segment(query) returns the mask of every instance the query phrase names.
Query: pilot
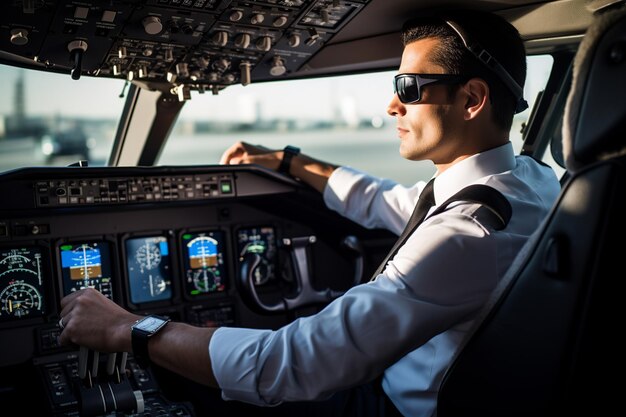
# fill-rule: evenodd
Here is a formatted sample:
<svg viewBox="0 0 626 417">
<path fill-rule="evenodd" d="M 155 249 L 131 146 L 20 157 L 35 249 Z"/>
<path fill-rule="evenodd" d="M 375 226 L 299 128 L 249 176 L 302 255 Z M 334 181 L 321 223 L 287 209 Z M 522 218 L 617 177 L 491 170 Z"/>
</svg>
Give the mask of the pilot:
<svg viewBox="0 0 626 417">
<path fill-rule="evenodd" d="M 190 379 L 219 389 L 225 404 L 249 411 L 253 415 L 288 415 L 431 416 L 436 413 L 437 392 L 445 372 L 489 296 L 521 248 L 546 215 L 561 190 L 554 171 L 529 157 L 516 155 L 508 138 L 514 114 L 527 107 L 521 95 L 526 73 L 524 46 L 516 29 L 496 15 L 480 12 L 423 15 L 406 23 L 401 34 L 404 48 L 398 73 L 393 79 L 394 93 L 386 112 L 396 120 L 400 156 L 413 161 L 432 160 L 437 170 L 432 180 L 407 187 L 386 179 L 376 178 L 352 168 L 326 163 L 292 150 L 272 150 L 242 142 L 234 144 L 222 155 L 221 164 L 251 163 L 286 172 L 320 191 L 328 207 L 368 228 L 385 228 L 399 234 L 403 231 L 421 194 L 431 193 L 435 207 L 469 184 L 486 184 L 501 192 L 512 207 L 512 217 L 504 229 L 497 228 L 492 212 L 477 204 L 460 203 L 426 219 L 408 234 L 398 249 L 369 282 L 353 287 L 317 314 L 298 319 L 276 330 L 236 328 L 201 328 L 169 321 L 147 343 L 150 361 Z M 129 312 L 89 288 L 66 296 L 61 303 L 61 344 L 75 344 L 106 352 L 132 351 L 131 326 L 142 317 Z"/>
</svg>

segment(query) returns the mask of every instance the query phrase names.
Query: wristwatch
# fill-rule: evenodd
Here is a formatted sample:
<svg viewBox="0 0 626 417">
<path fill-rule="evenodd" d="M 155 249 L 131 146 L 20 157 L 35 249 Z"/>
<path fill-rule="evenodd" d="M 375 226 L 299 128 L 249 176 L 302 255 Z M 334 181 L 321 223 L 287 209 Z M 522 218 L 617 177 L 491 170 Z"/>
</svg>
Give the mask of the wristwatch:
<svg viewBox="0 0 626 417">
<path fill-rule="evenodd" d="M 133 355 L 139 366 L 145 369 L 150 363 L 148 348 L 148 344 L 149 338 L 153 336 L 165 326 L 170 320 L 169 318 L 156 315 L 149 315 L 137 321 L 131 328 L 131 339 Z"/>
<path fill-rule="evenodd" d="M 290 167 L 292 158 L 300 153 L 300 148 L 289 145 L 283 149 L 283 157 L 279 166 L 278 172 L 283 174 L 290 175 Z"/>
</svg>

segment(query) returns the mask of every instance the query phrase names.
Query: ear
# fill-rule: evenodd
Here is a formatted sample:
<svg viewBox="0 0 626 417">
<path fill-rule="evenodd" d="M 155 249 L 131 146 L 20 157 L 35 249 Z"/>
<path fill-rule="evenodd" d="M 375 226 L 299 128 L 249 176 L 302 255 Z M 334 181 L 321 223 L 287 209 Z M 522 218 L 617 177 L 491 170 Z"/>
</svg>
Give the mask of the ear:
<svg viewBox="0 0 626 417">
<path fill-rule="evenodd" d="M 463 85 L 461 89 L 464 93 L 464 98 L 465 102 L 464 113 L 465 120 L 472 120 L 477 118 L 481 113 L 485 111 L 486 107 L 489 102 L 490 92 L 488 84 L 482 78 L 472 78 Z"/>
</svg>

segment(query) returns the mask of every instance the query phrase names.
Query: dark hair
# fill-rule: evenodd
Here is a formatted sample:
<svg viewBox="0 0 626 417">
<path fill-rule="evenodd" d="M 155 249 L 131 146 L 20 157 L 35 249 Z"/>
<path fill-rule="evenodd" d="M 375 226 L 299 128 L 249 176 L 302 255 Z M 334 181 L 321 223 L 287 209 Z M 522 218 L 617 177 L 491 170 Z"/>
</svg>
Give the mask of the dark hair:
<svg viewBox="0 0 626 417">
<path fill-rule="evenodd" d="M 405 46 L 413 41 L 434 37 L 440 39 L 441 43 L 431 58 L 432 62 L 443 67 L 446 72 L 461 75 L 468 78 L 477 77 L 485 80 L 490 88 L 490 94 L 495 124 L 505 130 L 510 130 L 519 100 L 496 74 L 486 65 L 478 60 L 465 46 L 461 38 L 445 21 L 450 20 L 461 26 L 474 42 L 478 43 L 497 60 L 520 86 L 524 85 L 526 74 L 526 58 L 524 46 L 517 29 L 502 18 L 492 13 L 473 11 L 461 11 L 421 16 L 405 22 L 402 32 L 402 41 Z M 451 86 L 451 94 L 458 87 Z"/>
</svg>

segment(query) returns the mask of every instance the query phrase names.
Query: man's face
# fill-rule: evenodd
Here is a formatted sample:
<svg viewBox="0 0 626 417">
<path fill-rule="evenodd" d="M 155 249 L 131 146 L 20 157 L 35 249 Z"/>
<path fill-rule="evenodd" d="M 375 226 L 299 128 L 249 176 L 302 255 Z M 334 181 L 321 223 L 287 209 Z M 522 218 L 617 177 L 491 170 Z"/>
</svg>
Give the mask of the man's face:
<svg viewBox="0 0 626 417">
<path fill-rule="evenodd" d="M 448 86 L 439 84 L 425 86 L 422 90 L 420 101 L 413 104 L 402 104 L 395 94 L 387 109 L 388 114 L 396 117 L 398 135 L 400 139 L 400 154 L 405 158 L 411 160 L 431 160 L 436 163 L 447 163 L 456 157 L 455 153 L 456 145 L 461 140 L 460 129 L 463 118 L 462 112 L 463 106 L 457 95 L 450 97 L 448 93 Z M 398 73 L 439 74 L 446 73 L 442 67 L 432 62 L 433 51 L 440 41 L 435 38 L 428 38 L 415 41 L 405 46 L 400 67 Z"/>
</svg>

